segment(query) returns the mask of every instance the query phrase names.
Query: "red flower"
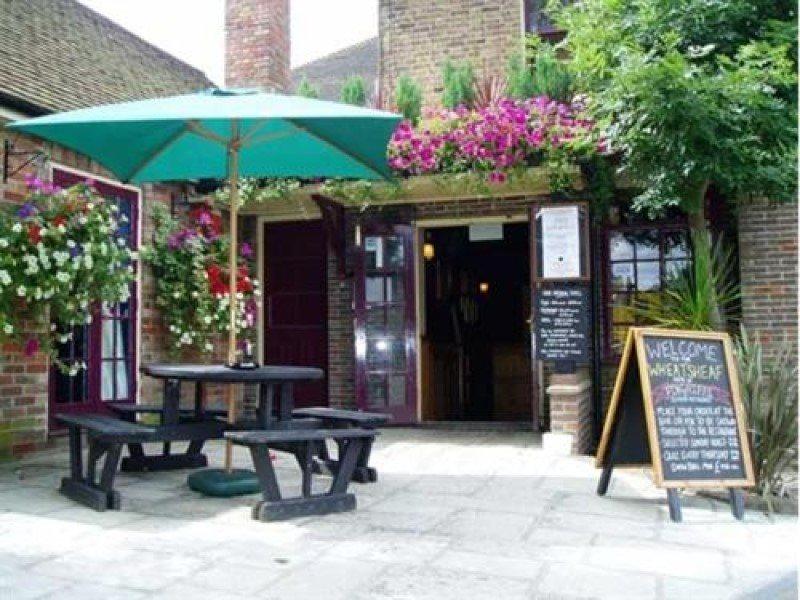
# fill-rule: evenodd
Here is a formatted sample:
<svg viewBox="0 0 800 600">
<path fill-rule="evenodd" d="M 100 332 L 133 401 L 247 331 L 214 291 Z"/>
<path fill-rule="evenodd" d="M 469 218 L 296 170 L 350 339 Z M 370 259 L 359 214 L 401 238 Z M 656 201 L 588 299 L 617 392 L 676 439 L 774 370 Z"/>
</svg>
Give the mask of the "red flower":
<svg viewBox="0 0 800 600">
<path fill-rule="evenodd" d="M 53 225 L 57 227 L 61 225 L 66 225 L 67 221 L 67 217 L 63 215 L 57 215 L 53 220 Z"/>
<path fill-rule="evenodd" d="M 252 281 L 249 276 L 248 268 L 246 266 L 242 266 L 238 268 L 237 277 L 237 292 L 247 293 L 252 292 L 254 288 Z"/>
<path fill-rule="evenodd" d="M 28 236 L 29 242 L 33 245 L 38 244 L 41 240 L 41 227 L 37 224 L 30 224 L 28 228 Z"/>
<path fill-rule="evenodd" d="M 229 289 L 223 279 L 223 274 L 221 269 L 217 264 L 212 264 L 205 269 L 208 276 L 210 290 L 213 295 L 228 293 Z"/>
</svg>

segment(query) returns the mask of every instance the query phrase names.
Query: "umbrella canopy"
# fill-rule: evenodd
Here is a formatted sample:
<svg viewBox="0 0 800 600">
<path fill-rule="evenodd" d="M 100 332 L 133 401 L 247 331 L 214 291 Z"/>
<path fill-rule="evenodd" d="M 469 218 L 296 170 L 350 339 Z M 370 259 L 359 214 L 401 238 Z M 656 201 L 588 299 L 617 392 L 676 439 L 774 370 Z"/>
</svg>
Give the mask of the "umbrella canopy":
<svg viewBox="0 0 800 600">
<path fill-rule="evenodd" d="M 230 178 L 229 149 L 235 145 L 238 150 L 237 175 L 259 177 L 331 177 L 377 179 L 390 176 L 386 160 L 386 145 L 400 117 L 392 113 L 306 98 L 263 93 L 252 90 L 215 90 L 193 94 L 107 105 L 55 114 L 12 123 L 8 129 L 32 134 L 70 148 L 94 159 L 124 182 L 180 181 L 207 178 Z"/>
<path fill-rule="evenodd" d="M 389 139 L 400 118 L 395 114 L 347 105 L 299 97 L 263 93 L 255 90 L 212 90 L 193 94 L 107 105 L 55 114 L 11 123 L 8 128 L 55 142 L 94 159 L 126 183 L 180 181 L 209 178 L 228 179 L 230 188 L 231 232 L 231 252 L 229 260 L 229 290 L 236 290 L 238 183 L 239 177 L 294 177 L 307 178 L 330 177 L 376 179 L 390 177 L 385 152 Z M 236 294 L 231 293 L 228 362 L 234 364 L 236 357 Z M 231 387 L 228 397 L 230 422 L 236 421 L 234 395 Z M 231 472 L 231 447 L 229 442 L 226 454 L 226 469 Z"/>
</svg>

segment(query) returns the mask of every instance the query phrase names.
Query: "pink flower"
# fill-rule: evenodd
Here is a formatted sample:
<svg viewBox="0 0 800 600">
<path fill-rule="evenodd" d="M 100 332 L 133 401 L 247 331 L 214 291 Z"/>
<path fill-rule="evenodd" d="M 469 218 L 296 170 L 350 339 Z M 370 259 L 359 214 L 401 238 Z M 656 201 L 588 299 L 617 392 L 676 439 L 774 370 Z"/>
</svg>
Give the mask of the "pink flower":
<svg viewBox="0 0 800 600">
<path fill-rule="evenodd" d="M 252 247 L 249 243 L 245 242 L 240 245 L 240 255 L 244 258 L 248 259 L 253 257 L 253 251 Z"/>
<path fill-rule="evenodd" d="M 26 357 L 32 357 L 38 352 L 40 348 L 40 344 L 37 338 L 29 338 L 26 342 L 24 346 L 24 353 Z"/>
</svg>

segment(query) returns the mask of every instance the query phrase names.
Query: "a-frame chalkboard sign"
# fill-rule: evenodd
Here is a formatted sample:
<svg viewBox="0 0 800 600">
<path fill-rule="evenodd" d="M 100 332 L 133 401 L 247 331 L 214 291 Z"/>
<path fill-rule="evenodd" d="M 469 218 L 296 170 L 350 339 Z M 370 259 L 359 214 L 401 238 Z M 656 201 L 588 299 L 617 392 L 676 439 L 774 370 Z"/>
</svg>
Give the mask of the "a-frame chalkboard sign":
<svg viewBox="0 0 800 600">
<path fill-rule="evenodd" d="M 739 520 L 744 515 L 744 496 L 741 489 L 754 486 L 754 475 L 743 408 L 730 337 L 723 333 L 641 328 L 631 328 L 627 337 L 596 457 L 597 466 L 603 469 L 597 492 L 604 496 L 614 467 L 652 465 L 656 485 L 667 489 L 670 516 L 674 522 L 682 520 L 678 492 L 679 488 L 729 487 L 732 513 Z"/>
</svg>

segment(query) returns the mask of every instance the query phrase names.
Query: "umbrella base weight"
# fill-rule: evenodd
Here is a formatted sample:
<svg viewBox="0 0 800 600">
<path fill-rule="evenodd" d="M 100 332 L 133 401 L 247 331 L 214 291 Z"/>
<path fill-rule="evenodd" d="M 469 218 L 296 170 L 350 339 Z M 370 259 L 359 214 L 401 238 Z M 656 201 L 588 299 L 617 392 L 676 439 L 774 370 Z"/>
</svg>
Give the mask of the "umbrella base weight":
<svg viewBox="0 0 800 600">
<path fill-rule="evenodd" d="M 187 479 L 187 484 L 192 490 L 208 496 L 221 497 L 228 497 L 258 493 L 261 489 L 257 476 L 253 471 L 242 469 L 234 469 L 230 471 L 223 469 L 206 469 L 193 473 Z"/>
<path fill-rule="evenodd" d="M 350 493 L 328 494 L 315 497 L 303 498 L 297 498 L 275 501 L 260 501 L 253 507 L 253 519 L 266 522 L 285 520 L 294 518 L 352 511 L 356 509 L 356 497 Z"/>
</svg>

